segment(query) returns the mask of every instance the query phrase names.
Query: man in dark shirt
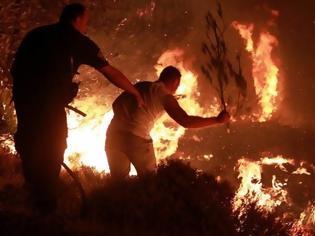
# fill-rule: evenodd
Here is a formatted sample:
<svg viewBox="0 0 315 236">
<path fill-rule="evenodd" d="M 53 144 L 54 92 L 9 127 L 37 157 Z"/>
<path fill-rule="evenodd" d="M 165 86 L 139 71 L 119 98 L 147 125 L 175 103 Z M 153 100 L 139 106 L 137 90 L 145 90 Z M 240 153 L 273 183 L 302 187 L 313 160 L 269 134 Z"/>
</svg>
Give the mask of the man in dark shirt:
<svg viewBox="0 0 315 236">
<path fill-rule="evenodd" d="M 67 127 L 65 107 L 75 97 L 77 90 L 77 85 L 71 81 L 80 65 L 84 64 L 92 66 L 103 74 L 110 82 L 134 96 L 140 107 L 143 103 L 141 96 L 137 90 L 120 71 L 116 69 L 107 62 L 96 44 L 85 35 L 88 22 L 88 12 L 82 4 L 70 4 L 64 8 L 58 23 L 37 28 L 28 33 L 22 42 L 16 54 L 11 70 L 13 78 L 13 98 L 15 105 L 18 124 L 15 136 L 15 146 L 21 158 L 24 176 L 31 193 L 34 205 L 41 211 L 49 213 L 56 208 L 56 192 L 58 184 L 60 170 L 66 145 Z"/>
</svg>

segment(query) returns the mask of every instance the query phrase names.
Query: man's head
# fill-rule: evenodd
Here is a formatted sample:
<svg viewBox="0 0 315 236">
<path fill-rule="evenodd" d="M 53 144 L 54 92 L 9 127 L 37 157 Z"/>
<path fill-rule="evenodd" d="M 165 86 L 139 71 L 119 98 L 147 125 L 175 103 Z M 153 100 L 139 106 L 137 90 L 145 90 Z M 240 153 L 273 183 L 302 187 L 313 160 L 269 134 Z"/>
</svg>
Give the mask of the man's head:
<svg viewBox="0 0 315 236">
<path fill-rule="evenodd" d="M 87 33 L 88 22 L 89 18 L 88 13 L 85 6 L 79 3 L 74 3 L 72 4 L 66 5 L 63 10 L 60 17 L 60 21 L 61 23 L 70 24 L 77 30 L 83 34 Z"/>
<path fill-rule="evenodd" d="M 164 68 L 159 77 L 159 81 L 162 81 L 165 85 L 168 90 L 173 94 L 175 93 L 180 83 L 181 74 L 179 70 L 175 67 L 171 66 L 167 66 L 169 67 Z"/>
</svg>

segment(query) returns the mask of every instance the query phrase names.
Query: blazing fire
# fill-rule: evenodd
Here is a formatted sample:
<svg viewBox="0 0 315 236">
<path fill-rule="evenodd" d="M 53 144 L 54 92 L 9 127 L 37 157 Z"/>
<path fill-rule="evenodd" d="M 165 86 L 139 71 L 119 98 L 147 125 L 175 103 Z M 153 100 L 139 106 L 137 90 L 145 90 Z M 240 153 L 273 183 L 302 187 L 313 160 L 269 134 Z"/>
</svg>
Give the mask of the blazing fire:
<svg viewBox="0 0 315 236">
<path fill-rule="evenodd" d="M 256 95 L 257 95 L 259 99 L 259 103 L 261 111 L 259 114 L 255 114 L 255 117 L 258 118 L 258 121 L 263 122 L 270 120 L 273 114 L 278 108 L 277 104 L 277 100 L 279 85 L 279 70 L 274 61 L 272 57 L 272 53 L 274 49 L 274 47 L 278 45 L 278 41 L 277 38 L 268 32 L 262 32 L 260 35 L 259 40 L 256 45 L 253 39 L 253 35 L 254 25 L 252 24 L 247 25 L 241 24 L 235 21 L 233 24 L 234 28 L 238 30 L 241 36 L 246 42 L 246 49 L 251 55 L 252 61 L 252 74 L 254 81 Z"/>
<path fill-rule="evenodd" d="M 113 110 L 99 102 L 99 96 L 93 96 L 75 100 L 73 105 L 86 113 L 88 117 L 83 117 L 69 110 L 68 119 L 69 132 L 67 141 L 68 147 L 65 153 L 65 161 L 72 169 L 78 169 L 83 166 L 93 167 L 96 171 L 110 173 L 104 148 L 107 128 L 113 116 Z M 287 188 L 287 179 L 281 182 L 275 173 L 270 181 L 270 186 L 266 187 L 262 180 L 264 166 L 273 166 L 278 168 L 282 171 L 292 175 L 311 175 L 310 171 L 301 162 L 295 171 L 289 172 L 285 165 L 296 166 L 295 160 L 280 155 L 272 157 L 263 157 L 256 162 L 242 157 L 238 162 L 236 167 L 240 183 L 233 200 L 233 208 L 240 211 L 240 214 L 245 214 L 246 205 L 256 204 L 257 208 L 263 212 L 274 212 L 279 206 L 291 204 Z M 250 54 L 252 61 L 252 74 L 256 96 L 258 97 L 259 111 L 254 114 L 254 121 L 265 122 L 270 120 L 279 107 L 279 69 L 273 59 L 272 54 L 274 49 L 278 44 L 277 38 L 268 32 L 261 32 L 257 43 L 253 38 L 254 24 L 242 24 L 234 21 L 233 26 L 239 33 L 246 43 L 246 49 Z M 184 63 L 185 55 L 182 49 L 166 50 L 159 58 L 155 67 L 158 76 L 163 68 L 169 65 L 176 66 L 182 73 L 181 83 L 176 93 L 180 104 L 189 115 L 212 116 L 219 114 L 220 106 L 215 100 L 211 106 L 206 108 L 202 107 L 198 101 L 199 97 L 198 76 Z M 156 123 L 150 133 L 153 140 L 156 156 L 159 162 L 177 152 L 179 139 L 185 135 L 185 129 L 174 122 L 166 113 Z M 315 204 L 309 204 L 292 226 L 292 234 L 296 235 L 302 232 L 307 236 L 308 229 L 315 226 Z M 155 3 L 151 0 L 151 5 L 145 9 L 138 9 L 137 14 L 141 17 L 151 14 L 155 7 Z M 11 153 L 15 152 L 14 145 L 11 138 L 4 136 L 0 140 L 4 145 L 8 147 Z M 202 156 L 209 161 L 213 158 L 212 154 Z M 184 159 L 190 159 L 189 153 L 185 153 Z M 129 174 L 136 174 L 134 167 Z M 247 117 L 248 122 L 253 121 Z M 156 80 L 156 76 L 151 80 Z"/>
<path fill-rule="evenodd" d="M 240 159 L 238 162 L 238 170 L 239 174 L 238 178 L 242 180 L 234 198 L 233 205 L 235 210 L 240 210 L 241 214 L 243 213 L 241 209 L 245 206 L 253 203 L 256 204 L 259 209 L 266 212 L 273 212 L 275 209 L 277 207 L 284 203 L 289 203 L 287 195 L 288 195 L 288 191 L 283 188 L 286 186 L 286 183 L 282 183 L 278 181 L 275 175 L 273 175 L 272 182 L 272 187 L 264 188 L 262 182 L 262 165 L 275 165 L 279 166 L 284 169 L 283 164 L 291 163 L 291 160 L 288 160 L 281 156 L 271 158 L 269 157 L 262 158 L 260 161 L 252 161 L 245 159 Z"/>
<path fill-rule="evenodd" d="M 98 106 L 95 101 L 90 101 L 86 100 L 76 101 L 76 105 L 84 111 L 88 111 L 88 118 L 82 118 L 72 112 L 68 117 L 69 128 L 68 147 L 65 154 L 67 162 L 74 166 L 86 165 L 94 167 L 98 170 L 107 172 L 109 171 L 104 150 L 105 136 L 107 127 L 113 115 L 111 111 L 103 107 Z M 259 42 L 255 46 L 252 35 L 254 27 L 253 24 L 247 26 L 234 21 L 233 25 L 239 32 L 242 37 L 247 41 L 246 50 L 251 53 L 253 64 L 253 76 L 256 94 L 259 99 L 259 104 L 261 107 L 261 113 L 254 116 L 261 122 L 269 120 L 277 108 L 278 84 L 278 69 L 273 60 L 271 55 L 273 47 L 277 45 L 277 39 L 268 32 L 261 33 Z M 191 115 L 210 116 L 217 114 L 219 111 L 219 105 L 215 104 L 206 110 L 199 105 L 198 100 L 198 79 L 196 75 L 184 65 L 184 52 L 180 49 L 165 51 L 159 59 L 155 67 L 158 75 L 166 65 L 173 65 L 179 68 L 182 74 L 181 84 L 176 94 L 179 98 L 180 105 Z M 174 122 L 165 114 L 158 121 L 150 133 L 153 140 L 157 159 L 160 160 L 172 155 L 176 152 L 179 138 L 184 135 L 185 129 Z"/>
<path fill-rule="evenodd" d="M 98 171 L 102 171 L 109 172 L 109 169 L 104 148 L 107 128 L 113 116 L 113 111 L 106 111 L 106 107 L 95 105 L 97 104 L 94 99 L 86 99 L 83 101 L 76 101 L 76 105 L 81 109 L 87 112 L 88 116 L 84 118 L 73 112 L 69 113 L 68 118 L 68 129 L 69 127 L 67 142 L 68 146 L 65 153 L 65 157 L 66 163 L 71 165 L 73 168 L 77 168 L 83 165 L 93 167 Z"/>
<path fill-rule="evenodd" d="M 291 206 L 292 203 L 288 195 L 287 184 L 288 179 L 286 179 L 282 182 L 277 179 L 276 175 L 272 175 L 271 187 L 265 187 L 262 181 L 263 167 L 267 165 L 277 167 L 282 171 L 289 173 L 285 165 L 289 165 L 293 167 L 297 164 L 293 159 L 286 158 L 282 156 L 277 156 L 275 157 L 264 157 L 257 161 L 253 161 L 243 158 L 238 161 L 238 166 L 239 178 L 241 182 L 233 200 L 233 207 L 234 211 L 238 211 L 241 216 L 246 213 L 246 207 L 249 205 L 254 204 L 259 211 L 263 213 L 270 213 L 276 211 L 278 207 L 282 205 Z M 299 218 L 295 220 L 291 227 L 291 235 L 313 235 L 312 233 L 315 227 L 315 209 L 314 204 L 309 203 L 305 210 L 301 212 Z M 289 174 L 302 175 L 311 175 L 303 165 L 307 164 L 303 160 L 297 169 Z M 282 218 L 283 222 L 287 222 L 285 218 Z"/>
<path fill-rule="evenodd" d="M 108 164 L 106 158 L 106 154 L 104 150 L 105 138 L 106 130 L 113 116 L 113 112 L 106 110 L 106 107 L 97 105 L 97 98 L 80 100 L 75 102 L 75 106 L 88 113 L 88 117 L 83 118 L 72 112 L 68 115 L 69 136 L 67 141 L 68 145 L 65 155 L 68 165 L 69 163 L 74 169 L 82 165 L 94 167 L 99 171 L 109 172 Z M 202 108 L 196 100 L 198 95 L 198 85 L 197 76 L 192 72 L 184 67 L 183 62 L 184 51 L 178 49 L 166 51 L 159 59 L 156 68 L 157 76 L 166 65 L 173 65 L 179 68 L 182 74 L 181 84 L 176 94 L 181 97 L 179 101 L 181 105 L 189 114 L 196 115 L 206 115 L 217 114 L 219 108 L 213 105 L 207 112 Z M 159 120 L 151 131 L 151 135 L 154 142 L 155 152 L 158 160 L 163 159 L 175 153 L 177 149 L 179 138 L 184 135 L 185 129 L 174 122 L 165 114 Z"/>
</svg>

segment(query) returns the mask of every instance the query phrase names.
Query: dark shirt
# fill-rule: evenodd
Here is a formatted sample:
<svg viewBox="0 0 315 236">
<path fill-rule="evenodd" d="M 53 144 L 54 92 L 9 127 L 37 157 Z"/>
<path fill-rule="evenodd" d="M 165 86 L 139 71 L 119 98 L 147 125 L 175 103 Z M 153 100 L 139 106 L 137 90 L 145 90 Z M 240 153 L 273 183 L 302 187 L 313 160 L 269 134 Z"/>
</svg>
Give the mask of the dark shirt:
<svg viewBox="0 0 315 236">
<path fill-rule="evenodd" d="M 91 40 L 76 30 L 70 25 L 58 23 L 57 24 L 49 25 L 37 28 L 28 33 L 22 42 L 16 54 L 11 70 L 13 78 L 13 98 L 15 102 L 25 102 L 36 103 L 46 99 L 54 101 L 63 96 L 67 91 L 72 82 L 72 79 L 79 66 L 83 64 L 89 65 L 97 69 L 109 64 L 104 58 L 98 46 Z"/>
</svg>

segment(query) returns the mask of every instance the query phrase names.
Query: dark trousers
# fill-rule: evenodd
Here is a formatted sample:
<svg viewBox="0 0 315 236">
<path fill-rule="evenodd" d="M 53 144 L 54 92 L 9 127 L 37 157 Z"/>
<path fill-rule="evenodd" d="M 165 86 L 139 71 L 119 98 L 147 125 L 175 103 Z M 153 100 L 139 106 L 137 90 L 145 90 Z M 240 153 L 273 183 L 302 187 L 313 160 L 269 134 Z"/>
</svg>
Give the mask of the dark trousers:
<svg viewBox="0 0 315 236">
<path fill-rule="evenodd" d="M 17 131 L 15 135 L 15 143 L 16 149 L 20 156 L 22 163 L 23 172 L 26 184 L 30 191 L 33 203 L 40 211 L 48 213 L 56 209 L 58 183 L 60 170 L 66 145 L 67 129 L 66 114 L 63 106 L 59 106 L 50 104 L 30 105 L 15 103 L 18 124 Z"/>
</svg>

